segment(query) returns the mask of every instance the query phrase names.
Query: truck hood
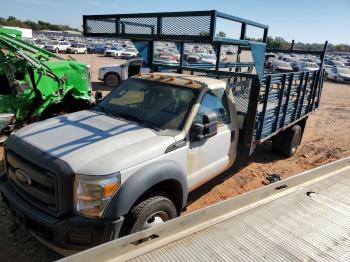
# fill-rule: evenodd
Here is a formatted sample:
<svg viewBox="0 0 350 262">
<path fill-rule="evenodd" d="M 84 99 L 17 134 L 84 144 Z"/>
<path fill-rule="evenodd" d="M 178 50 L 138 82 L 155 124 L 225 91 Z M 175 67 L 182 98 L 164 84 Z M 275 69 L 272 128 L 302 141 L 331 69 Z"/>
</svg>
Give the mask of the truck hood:
<svg viewBox="0 0 350 262">
<path fill-rule="evenodd" d="M 167 147 L 175 141 L 173 137 L 169 136 L 161 136 L 151 129 L 119 119 L 113 118 L 98 112 L 92 111 L 81 111 L 72 114 L 61 116 L 27 126 L 14 133 L 14 136 L 35 147 L 38 149 L 63 160 L 69 164 L 75 173 L 87 175 L 105 175 L 114 173 L 128 168 L 164 154 Z"/>
</svg>

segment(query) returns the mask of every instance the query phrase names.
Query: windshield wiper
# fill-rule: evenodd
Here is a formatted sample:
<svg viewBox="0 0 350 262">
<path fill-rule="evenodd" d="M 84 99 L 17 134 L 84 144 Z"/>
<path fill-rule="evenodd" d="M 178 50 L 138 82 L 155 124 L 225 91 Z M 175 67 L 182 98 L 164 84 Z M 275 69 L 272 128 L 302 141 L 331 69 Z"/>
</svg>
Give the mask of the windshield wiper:
<svg viewBox="0 0 350 262">
<path fill-rule="evenodd" d="M 161 129 L 157 127 L 152 123 L 144 119 L 142 119 L 136 116 L 123 113 L 117 113 L 117 116 L 119 116 L 127 120 L 130 120 L 134 122 L 138 123 L 155 130 L 158 131 Z"/>
</svg>

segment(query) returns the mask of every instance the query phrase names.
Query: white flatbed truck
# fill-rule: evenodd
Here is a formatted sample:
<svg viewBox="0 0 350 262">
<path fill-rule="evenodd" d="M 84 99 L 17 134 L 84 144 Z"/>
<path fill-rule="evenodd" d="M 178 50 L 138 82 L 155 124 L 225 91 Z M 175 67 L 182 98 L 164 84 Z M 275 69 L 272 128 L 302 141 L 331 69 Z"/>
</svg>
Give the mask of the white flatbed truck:
<svg viewBox="0 0 350 262">
<path fill-rule="evenodd" d="M 105 244 L 63 259 L 68 262 L 83 261 L 213 261 L 350 261 L 350 157 L 343 159 L 314 169 L 289 178 L 196 211 L 152 228 Z"/>
</svg>

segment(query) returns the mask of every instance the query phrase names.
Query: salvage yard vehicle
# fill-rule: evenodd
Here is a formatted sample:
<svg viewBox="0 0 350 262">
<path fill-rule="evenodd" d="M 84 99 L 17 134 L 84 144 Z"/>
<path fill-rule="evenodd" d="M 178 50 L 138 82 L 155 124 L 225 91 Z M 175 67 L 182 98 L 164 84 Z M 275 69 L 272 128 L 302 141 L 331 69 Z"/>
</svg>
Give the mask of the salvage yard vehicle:
<svg viewBox="0 0 350 262">
<path fill-rule="evenodd" d="M 120 55 L 121 58 L 126 59 L 134 58 L 138 56 L 139 54 L 139 53 L 136 49 L 132 48 L 126 48 Z"/>
<path fill-rule="evenodd" d="M 122 236 L 152 227 L 178 216 L 186 204 L 189 193 L 229 168 L 237 161 L 241 163 L 250 157 L 257 145 L 271 141 L 273 150 L 287 156 L 293 155 L 299 146 L 309 113 L 319 107 L 323 78 L 322 62 L 319 71 L 269 74 L 264 71 L 264 63 L 268 26 L 215 11 L 83 16 L 84 36 L 99 37 L 116 37 L 133 41 L 144 60 L 154 73 L 139 74 L 123 82 L 101 101 L 95 108 L 53 118 L 27 126 L 11 135 L 7 140 L 4 147 L 5 174 L 1 178 L 0 189 L 4 200 L 38 238 L 50 247 L 60 251 L 86 249 Z M 210 43 L 215 47 L 217 58 L 215 69 L 192 67 L 183 63 L 184 47 L 185 42 L 196 43 Z M 154 63 L 154 40 L 177 42 L 180 49 L 179 65 Z M 241 25 L 240 39 L 216 38 L 216 21 L 219 17 Z M 236 62 L 229 64 L 219 63 L 222 45 L 232 45 L 238 48 Z M 247 40 L 246 27 L 260 28 L 263 33 L 261 42 Z M 251 52 L 252 61 L 242 62 L 240 57 L 242 50 Z M 271 52 L 309 53 L 301 50 L 267 50 Z M 323 51 L 311 51 L 323 61 L 327 43 Z M 202 22 L 193 24 L 189 32 L 187 25 L 188 20 Z M 117 20 L 121 27 L 114 27 Z M 173 23 L 178 27 L 173 32 Z M 138 26 L 138 34 L 133 34 Z M 254 66 L 254 70 L 244 70 Z M 138 24 L 130 21 L 143 21 Z M 163 72 L 173 70 L 177 72 Z"/>
<path fill-rule="evenodd" d="M 108 48 L 104 51 L 104 55 L 106 56 L 119 57 L 123 54 L 121 53 L 125 50 L 121 47 L 117 46 L 118 47 L 112 47 Z"/>
<path fill-rule="evenodd" d="M 65 53 L 70 46 L 70 43 L 69 43 L 65 41 L 56 41 L 49 43 L 44 46 L 44 50 L 45 48 L 48 52 L 49 51 L 57 53 L 63 52 Z"/>
<path fill-rule="evenodd" d="M 331 68 L 326 68 L 326 76 L 324 76 L 328 79 L 338 82 L 350 83 L 350 69 L 342 67 L 335 66 Z"/>
<path fill-rule="evenodd" d="M 0 27 L 0 87 L 0 135 L 2 141 L 14 130 L 24 125 L 39 120 L 48 118 L 59 114 L 63 112 L 73 112 L 79 110 L 90 108 L 94 101 L 91 94 L 90 75 L 90 68 L 86 65 L 77 61 L 71 60 L 65 60 L 53 54 L 3 32 Z"/>
<path fill-rule="evenodd" d="M 72 54 L 86 54 L 88 53 L 87 48 L 85 45 L 79 44 L 71 44 L 69 48 L 68 47 L 66 52 Z"/>
<path fill-rule="evenodd" d="M 292 64 L 291 62 L 287 62 L 280 60 L 275 60 L 273 63 L 273 71 L 276 72 L 293 72 L 294 70 L 292 66 Z"/>
<path fill-rule="evenodd" d="M 143 63 L 143 59 L 141 58 L 134 58 L 136 59 L 131 59 L 126 62 L 122 64 L 110 65 L 99 68 L 98 73 L 98 78 L 101 82 L 102 80 L 106 86 L 111 87 L 116 87 L 123 81 L 124 81 L 130 77 L 131 77 L 140 73 L 141 72 L 145 73 L 151 71 L 149 70 L 151 69 L 142 67 Z"/>
</svg>

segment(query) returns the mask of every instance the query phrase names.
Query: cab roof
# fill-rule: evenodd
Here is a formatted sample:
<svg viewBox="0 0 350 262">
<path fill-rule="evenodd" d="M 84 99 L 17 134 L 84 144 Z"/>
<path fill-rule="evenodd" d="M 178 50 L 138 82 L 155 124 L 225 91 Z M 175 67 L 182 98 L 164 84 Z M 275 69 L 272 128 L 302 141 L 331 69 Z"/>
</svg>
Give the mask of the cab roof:
<svg viewBox="0 0 350 262">
<path fill-rule="evenodd" d="M 226 83 L 224 81 L 206 77 L 174 73 L 162 73 L 159 72 L 155 73 L 144 73 L 133 77 L 133 78 L 166 83 L 177 85 L 188 88 L 196 89 L 200 89 L 207 88 L 212 90 L 219 88 L 226 88 Z"/>
</svg>

